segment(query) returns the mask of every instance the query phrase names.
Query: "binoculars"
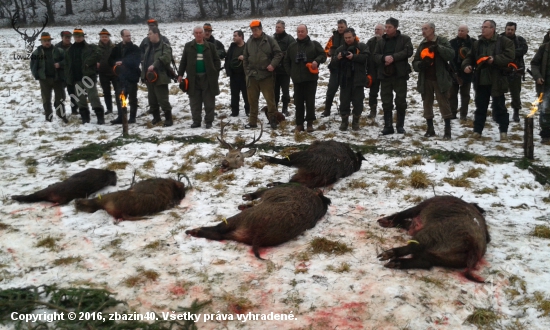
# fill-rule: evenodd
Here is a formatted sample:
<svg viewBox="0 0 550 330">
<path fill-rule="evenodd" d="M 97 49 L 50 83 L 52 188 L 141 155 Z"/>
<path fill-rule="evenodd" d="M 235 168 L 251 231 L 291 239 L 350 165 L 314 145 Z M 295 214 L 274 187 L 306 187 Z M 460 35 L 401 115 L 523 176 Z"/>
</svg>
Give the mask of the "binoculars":
<svg viewBox="0 0 550 330">
<path fill-rule="evenodd" d="M 295 63 L 305 62 L 307 61 L 307 55 L 303 52 L 299 52 L 296 54 Z"/>
</svg>

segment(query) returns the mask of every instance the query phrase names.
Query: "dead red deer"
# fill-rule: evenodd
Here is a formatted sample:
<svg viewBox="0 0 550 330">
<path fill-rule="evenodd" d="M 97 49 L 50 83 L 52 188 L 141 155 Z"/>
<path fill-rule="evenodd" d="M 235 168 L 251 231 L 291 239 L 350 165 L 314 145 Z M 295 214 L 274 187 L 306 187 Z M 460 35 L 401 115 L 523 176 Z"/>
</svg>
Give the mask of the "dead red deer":
<svg viewBox="0 0 550 330">
<path fill-rule="evenodd" d="M 218 141 L 226 148 L 229 150 L 221 164 L 222 172 L 225 172 L 231 169 L 236 169 L 242 167 L 244 164 L 244 159 L 251 156 L 255 154 L 256 150 L 257 149 L 253 148 L 245 152 L 241 152 L 242 148 L 249 148 L 253 146 L 256 142 L 260 140 L 263 132 L 263 124 L 260 120 L 261 131 L 257 139 L 254 134 L 254 137 L 252 142 L 241 147 L 235 147 L 225 141 L 223 137 L 224 129 L 229 123 L 225 124 L 221 123 L 221 132 L 219 137 L 217 137 Z"/>
</svg>

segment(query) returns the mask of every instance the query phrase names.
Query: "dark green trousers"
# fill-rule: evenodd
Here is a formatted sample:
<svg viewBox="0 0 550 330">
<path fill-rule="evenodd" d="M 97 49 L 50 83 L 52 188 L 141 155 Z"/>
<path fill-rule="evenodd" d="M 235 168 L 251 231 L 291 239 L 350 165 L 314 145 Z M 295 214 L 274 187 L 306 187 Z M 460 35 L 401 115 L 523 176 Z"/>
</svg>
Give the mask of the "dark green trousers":
<svg viewBox="0 0 550 330">
<path fill-rule="evenodd" d="M 51 117 L 53 112 L 52 107 L 52 91 L 54 95 L 54 106 L 57 110 L 56 113 L 60 118 L 65 116 L 63 103 L 66 97 L 63 81 L 56 81 L 52 78 L 48 78 L 39 80 L 44 111 L 47 118 Z"/>
</svg>

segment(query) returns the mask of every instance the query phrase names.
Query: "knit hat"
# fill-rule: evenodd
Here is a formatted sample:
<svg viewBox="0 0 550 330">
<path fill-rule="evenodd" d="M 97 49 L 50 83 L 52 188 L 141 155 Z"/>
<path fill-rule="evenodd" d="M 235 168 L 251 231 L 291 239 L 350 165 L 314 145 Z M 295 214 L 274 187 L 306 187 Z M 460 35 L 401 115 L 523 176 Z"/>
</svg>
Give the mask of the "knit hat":
<svg viewBox="0 0 550 330">
<path fill-rule="evenodd" d="M 50 34 L 51 33 L 45 32 L 41 33 L 41 35 L 40 40 L 43 41 L 49 41 L 53 39 Z"/>
<path fill-rule="evenodd" d="M 147 19 L 147 24 L 150 25 L 158 26 L 158 23 L 156 19 L 149 19 L 148 21 Z"/>
<path fill-rule="evenodd" d="M 210 23 L 205 23 L 203 26 L 203 28 L 206 32 L 207 30 L 209 31 L 213 31 L 212 26 Z"/>
<path fill-rule="evenodd" d="M 257 27 L 262 28 L 262 26 L 261 21 L 257 20 L 253 20 L 250 24 L 250 28 L 254 28 Z"/>
<path fill-rule="evenodd" d="M 82 29 L 83 28 L 75 28 L 73 31 L 73 35 L 76 36 L 84 36 L 86 35 Z"/>
<path fill-rule="evenodd" d="M 60 35 L 62 36 L 60 37 L 68 36 L 72 36 L 72 33 L 69 31 L 62 31 Z"/>
<path fill-rule="evenodd" d="M 111 36 L 111 35 L 104 27 L 99 34 L 100 36 L 104 35 Z"/>
</svg>

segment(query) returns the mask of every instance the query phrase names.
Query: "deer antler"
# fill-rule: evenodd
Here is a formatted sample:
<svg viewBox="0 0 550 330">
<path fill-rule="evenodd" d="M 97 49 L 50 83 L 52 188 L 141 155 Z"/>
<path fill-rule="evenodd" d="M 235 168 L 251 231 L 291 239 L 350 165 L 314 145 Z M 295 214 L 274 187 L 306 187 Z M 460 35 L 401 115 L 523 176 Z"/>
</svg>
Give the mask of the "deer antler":
<svg viewBox="0 0 550 330">
<path fill-rule="evenodd" d="M 256 140 L 255 135 L 254 133 L 254 140 L 250 143 L 243 146 L 244 147 L 249 148 L 253 146 L 257 141 L 259 141 L 263 133 L 263 122 L 260 121 L 261 129 L 260 134 Z"/>
<path fill-rule="evenodd" d="M 223 137 L 225 125 L 226 127 L 230 122 L 223 124 L 223 122 L 220 123 L 221 131 L 220 136 L 217 137 L 218 141 L 226 148 L 230 150 L 234 150 L 234 147 L 230 144 L 225 141 Z"/>
<path fill-rule="evenodd" d="M 26 31 L 26 29 L 24 33 L 23 33 L 19 31 L 19 26 L 16 26 L 17 22 L 19 18 L 19 13 L 15 13 L 12 18 L 11 21 L 12 28 L 21 35 L 25 37 L 26 38 L 28 38 Z"/>
<path fill-rule="evenodd" d="M 44 31 L 45 28 L 48 22 L 49 18 L 47 12 L 45 15 L 45 22 L 43 24 L 43 28 L 38 31 L 33 33 L 32 39 L 36 38 L 38 35 L 39 34 L 43 31 Z M 36 31 L 35 29 L 34 31 Z"/>
</svg>

